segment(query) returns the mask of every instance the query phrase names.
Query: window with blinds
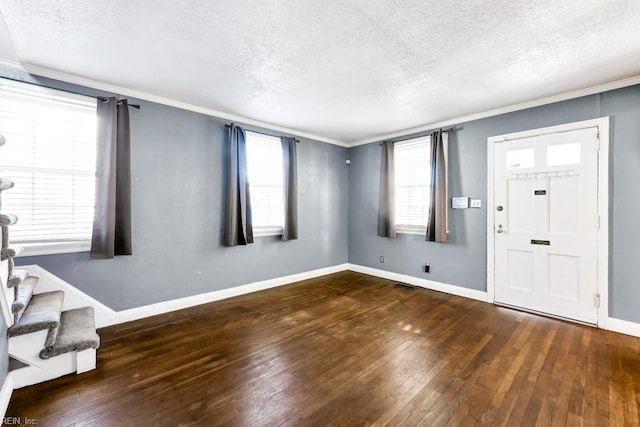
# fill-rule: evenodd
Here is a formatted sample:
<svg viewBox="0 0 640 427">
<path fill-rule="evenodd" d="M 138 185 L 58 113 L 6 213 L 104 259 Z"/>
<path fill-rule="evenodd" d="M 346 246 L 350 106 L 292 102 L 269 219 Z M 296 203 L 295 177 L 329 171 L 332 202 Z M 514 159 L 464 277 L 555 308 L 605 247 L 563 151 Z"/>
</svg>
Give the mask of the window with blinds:
<svg viewBox="0 0 640 427">
<path fill-rule="evenodd" d="M 11 242 L 25 247 L 25 255 L 66 252 L 89 249 L 94 211 L 96 152 L 96 102 L 94 98 L 71 94 L 37 86 L 0 79 L 0 131 L 6 138 L 6 144 L 0 150 L 0 173 L 15 182 L 15 187 L 2 193 L 3 211 L 16 214 L 20 219 L 10 230 Z"/>
<path fill-rule="evenodd" d="M 429 160 L 430 150 L 430 137 L 428 136 L 394 143 L 395 173 L 395 213 L 396 231 L 403 233 L 421 233 L 426 232 L 430 199 L 430 164 Z"/>
<path fill-rule="evenodd" d="M 247 163 L 250 191 L 252 219 L 255 236 L 276 235 L 282 233 L 284 222 L 284 177 L 282 151 L 280 138 L 247 131 L 246 133 Z"/>
</svg>

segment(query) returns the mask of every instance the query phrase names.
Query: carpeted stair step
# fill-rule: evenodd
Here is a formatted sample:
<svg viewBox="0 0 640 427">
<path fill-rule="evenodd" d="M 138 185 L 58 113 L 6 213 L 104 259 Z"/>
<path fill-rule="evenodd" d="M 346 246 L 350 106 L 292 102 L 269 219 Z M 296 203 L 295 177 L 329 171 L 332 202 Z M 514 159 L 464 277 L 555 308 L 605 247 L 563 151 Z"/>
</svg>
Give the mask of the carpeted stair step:
<svg viewBox="0 0 640 427">
<path fill-rule="evenodd" d="M 17 323 L 28 305 L 33 295 L 36 286 L 38 281 L 38 277 L 31 276 L 26 279 L 22 284 L 16 287 L 16 293 L 15 298 L 12 304 L 11 308 L 14 315 L 14 324 Z"/>
<path fill-rule="evenodd" d="M 21 252 L 23 248 L 21 247 L 5 247 L 0 250 L 0 260 L 3 261 L 14 258 Z"/>
<path fill-rule="evenodd" d="M 59 327 L 50 329 L 45 343 L 45 347 L 40 353 L 40 358 L 46 359 L 70 352 L 75 351 L 81 351 L 89 349 L 97 349 L 100 344 L 100 339 L 96 332 L 93 307 L 84 307 L 66 311 L 62 313 Z"/>
<path fill-rule="evenodd" d="M 1 226 L 2 234 L 2 246 L 0 247 L 8 247 L 9 245 L 9 233 L 8 226 L 3 226 L 2 228 Z"/>
<path fill-rule="evenodd" d="M 0 177 L 0 192 L 3 191 L 10 189 L 14 187 L 14 182 L 9 179 L 5 177 Z"/>
<path fill-rule="evenodd" d="M 3 227 L 10 226 L 16 224 L 18 220 L 18 218 L 16 215 L 7 213 L 0 213 L 0 226 Z"/>
<path fill-rule="evenodd" d="M 27 277 L 30 277 L 28 271 L 24 270 L 14 270 L 9 276 L 7 283 L 7 287 L 11 288 L 19 285 L 24 282 Z"/>
<path fill-rule="evenodd" d="M 38 331 L 57 327 L 59 325 L 64 295 L 64 291 L 54 291 L 33 295 L 19 321 L 8 329 L 8 336 L 10 337 L 22 335 Z"/>
</svg>

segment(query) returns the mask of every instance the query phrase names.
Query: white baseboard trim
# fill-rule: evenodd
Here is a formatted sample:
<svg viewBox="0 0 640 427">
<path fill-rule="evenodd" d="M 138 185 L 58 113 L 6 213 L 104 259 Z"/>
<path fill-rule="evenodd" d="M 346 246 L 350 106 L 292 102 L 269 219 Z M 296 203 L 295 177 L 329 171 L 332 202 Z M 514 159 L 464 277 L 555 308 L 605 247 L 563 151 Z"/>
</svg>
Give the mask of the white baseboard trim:
<svg viewBox="0 0 640 427">
<path fill-rule="evenodd" d="M 224 299 L 271 288 L 347 270 L 349 264 L 342 264 L 333 266 L 305 272 L 281 277 L 248 284 L 211 292 L 144 306 L 116 312 L 111 316 L 111 324 L 113 325 L 132 321 L 169 312 Z"/>
<path fill-rule="evenodd" d="M 443 283 L 419 278 L 412 276 L 397 273 L 373 268 L 354 264 L 348 264 L 348 270 L 361 273 L 418 286 L 429 289 L 484 302 L 488 302 L 488 292 L 475 290 L 458 286 Z"/>
<path fill-rule="evenodd" d="M 6 377 L 1 389 L 0 394 L 0 412 L 1 416 L 0 418 L 5 419 L 7 409 L 14 389 L 13 379 L 13 375 L 10 371 Z"/>
<path fill-rule="evenodd" d="M 640 324 L 638 323 L 623 320 L 614 318 L 608 317 L 605 322 L 604 328 L 611 331 L 633 336 L 640 337 Z"/>
<path fill-rule="evenodd" d="M 49 275 L 55 279 L 55 285 L 76 298 L 81 299 L 84 304 L 93 306 L 96 310 L 97 316 L 106 319 L 102 322 L 98 322 L 100 327 L 124 323 L 220 300 L 322 276 L 342 271 L 348 270 L 409 284 L 454 295 L 490 303 L 487 292 L 480 291 L 392 272 L 350 263 L 346 263 L 328 267 L 257 282 L 221 290 L 191 296 L 130 309 L 121 311 L 115 311 L 45 270 L 36 265 L 20 267 L 42 276 Z M 615 318 L 608 317 L 605 324 L 599 327 L 608 330 L 633 336 L 640 337 L 640 324 Z M 13 381 L 10 373 L 0 393 L 0 410 L 4 404 L 5 408 L 11 395 L 6 389 L 13 390 Z"/>
</svg>

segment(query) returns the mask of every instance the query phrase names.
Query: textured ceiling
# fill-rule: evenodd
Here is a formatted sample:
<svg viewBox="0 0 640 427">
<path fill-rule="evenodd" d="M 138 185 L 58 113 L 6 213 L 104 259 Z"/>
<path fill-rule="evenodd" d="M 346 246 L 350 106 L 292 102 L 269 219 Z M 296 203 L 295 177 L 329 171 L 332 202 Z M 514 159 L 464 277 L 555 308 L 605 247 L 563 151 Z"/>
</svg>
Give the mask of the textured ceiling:
<svg viewBox="0 0 640 427">
<path fill-rule="evenodd" d="M 263 0 L 173 1 L 0 0 L 0 9 L 21 62 L 286 127 L 348 143 L 398 131 L 640 75 L 640 0 L 545 0 L 518 2 L 511 0 L 411 0 L 405 1 L 337 0 L 305 1 Z M 4 53 L 5 42 L 0 42 L 0 54 Z"/>
</svg>

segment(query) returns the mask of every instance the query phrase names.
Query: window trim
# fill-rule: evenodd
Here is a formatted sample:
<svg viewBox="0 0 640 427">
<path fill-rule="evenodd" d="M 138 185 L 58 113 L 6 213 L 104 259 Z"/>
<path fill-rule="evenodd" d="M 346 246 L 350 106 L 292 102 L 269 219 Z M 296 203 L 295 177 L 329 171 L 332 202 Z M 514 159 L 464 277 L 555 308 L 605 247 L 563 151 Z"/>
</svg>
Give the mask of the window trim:
<svg viewBox="0 0 640 427">
<path fill-rule="evenodd" d="M 427 227 L 425 226 L 415 226 L 401 225 L 397 225 L 395 228 L 397 234 L 419 235 L 423 235 L 427 232 Z"/>
<path fill-rule="evenodd" d="M 257 226 L 253 228 L 253 236 L 256 237 L 280 236 L 283 234 L 284 227 L 268 226 Z"/>
<path fill-rule="evenodd" d="M 420 235 L 426 234 L 427 228 L 426 224 L 422 226 L 395 223 L 394 226 L 397 234 Z M 431 142 L 431 136 L 429 135 L 398 141 L 394 145 L 399 143 L 403 146 L 410 146 L 424 143 L 429 144 L 429 149 Z M 394 163 L 394 174 L 396 173 Z M 396 147 L 398 145 L 394 146 L 394 152 Z M 394 204 L 395 206 L 395 199 Z"/>
<path fill-rule="evenodd" d="M 91 239 L 87 241 L 72 241 L 64 242 L 42 243 L 28 243 L 18 244 L 17 246 L 22 248 L 22 251 L 15 257 L 21 257 L 38 256 L 71 253 L 89 252 L 91 249 Z"/>
<path fill-rule="evenodd" d="M 253 236 L 258 237 L 281 236 L 284 230 L 284 225 L 270 225 L 258 226 L 252 225 L 253 232 Z M 282 149 L 280 139 L 279 137 L 271 135 L 264 135 L 258 132 L 253 131 L 249 130 L 245 130 L 246 136 L 248 137 L 250 133 L 256 135 L 260 139 L 265 139 L 262 137 L 269 137 L 274 139 L 274 141 L 270 141 L 267 143 L 278 144 L 281 151 Z M 259 187 L 280 188 L 284 193 L 284 176 L 282 176 L 282 184 L 278 186 L 272 185 L 263 185 Z M 284 210 L 285 206 L 282 206 L 283 210 L 283 219 L 285 214 Z M 249 183 L 250 187 L 251 185 L 250 181 Z M 246 166 L 249 168 L 249 165 Z"/>
</svg>

